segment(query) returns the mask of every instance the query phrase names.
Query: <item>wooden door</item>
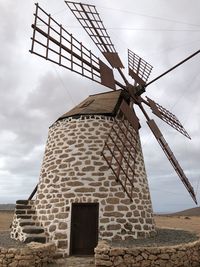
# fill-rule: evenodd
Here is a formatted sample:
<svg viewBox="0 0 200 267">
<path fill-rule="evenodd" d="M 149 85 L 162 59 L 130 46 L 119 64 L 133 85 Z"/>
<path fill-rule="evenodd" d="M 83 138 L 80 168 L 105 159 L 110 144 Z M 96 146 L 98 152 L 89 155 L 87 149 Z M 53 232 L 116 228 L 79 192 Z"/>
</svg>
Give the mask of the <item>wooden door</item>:
<svg viewBox="0 0 200 267">
<path fill-rule="evenodd" d="M 70 250 L 70 254 L 73 255 L 90 255 L 94 254 L 94 248 L 96 247 L 98 240 L 98 230 L 99 204 L 97 203 L 72 203 L 71 220 L 71 231 Z"/>
</svg>

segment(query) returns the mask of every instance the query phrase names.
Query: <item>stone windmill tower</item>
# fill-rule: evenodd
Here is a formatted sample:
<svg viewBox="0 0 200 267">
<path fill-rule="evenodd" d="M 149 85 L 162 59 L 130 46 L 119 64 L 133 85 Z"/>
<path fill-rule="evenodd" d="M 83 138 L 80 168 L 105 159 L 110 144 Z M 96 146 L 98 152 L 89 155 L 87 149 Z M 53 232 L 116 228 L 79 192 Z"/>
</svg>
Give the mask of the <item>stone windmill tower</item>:
<svg viewBox="0 0 200 267">
<path fill-rule="evenodd" d="M 28 242 L 35 240 L 43 242 L 47 240 L 55 242 L 62 254 L 91 254 L 99 239 L 114 240 L 118 239 L 123 240 L 135 238 L 144 238 L 155 234 L 155 227 L 152 212 L 152 208 L 139 135 L 140 124 L 134 110 L 135 104 L 140 108 L 147 120 L 148 125 L 193 199 L 196 203 L 194 191 L 183 171 L 154 121 L 150 119 L 145 110 L 143 104 L 147 105 L 152 109 L 153 113 L 187 137 L 190 137 L 174 115 L 150 99 L 144 100 L 141 96 L 148 84 L 146 83 L 152 68 L 148 63 L 129 50 L 129 74 L 135 81 L 133 85 L 129 83 L 122 71 L 123 66 L 119 57 L 94 6 L 66 1 L 66 3 L 108 61 L 112 68 L 109 67 L 93 54 L 36 4 L 35 21 L 33 25 L 33 37 L 31 52 L 104 85 L 111 89 L 111 92 L 92 95 L 62 116 L 50 127 L 39 182 L 31 197 L 36 193 L 36 200 L 18 201 L 11 234 L 13 238 Z M 114 79 L 114 68 L 122 77 L 123 83 Z"/>
</svg>

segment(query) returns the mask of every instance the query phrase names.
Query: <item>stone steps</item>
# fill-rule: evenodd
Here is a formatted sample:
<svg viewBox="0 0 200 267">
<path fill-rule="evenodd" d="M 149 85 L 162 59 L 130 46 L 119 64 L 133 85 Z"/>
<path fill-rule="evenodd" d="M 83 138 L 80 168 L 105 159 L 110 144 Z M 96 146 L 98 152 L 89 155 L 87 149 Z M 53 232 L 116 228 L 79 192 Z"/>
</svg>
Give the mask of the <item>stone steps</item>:
<svg viewBox="0 0 200 267">
<path fill-rule="evenodd" d="M 29 201 L 30 200 L 17 200 L 16 203 L 17 206 L 18 204 L 21 205 L 28 205 Z"/>
<path fill-rule="evenodd" d="M 32 208 L 32 206 L 30 205 L 28 205 L 16 204 L 16 207 L 14 207 L 18 210 L 25 210 L 23 209 L 27 210 Z"/>
<path fill-rule="evenodd" d="M 21 227 L 24 226 L 31 226 L 29 225 L 35 226 L 35 224 L 36 226 L 35 221 L 29 219 L 29 220 L 24 219 L 19 223 Z"/>
<path fill-rule="evenodd" d="M 22 231 L 25 233 L 30 234 L 40 234 L 44 233 L 44 229 L 43 228 L 39 226 L 31 225 L 32 226 L 28 225 L 30 226 L 24 226 Z"/>
<path fill-rule="evenodd" d="M 20 219 L 19 224 L 18 224 L 21 229 L 21 232 L 24 237 L 23 239 L 25 243 L 36 242 L 42 243 L 46 243 L 46 238 L 43 227 L 38 226 L 38 224 L 36 212 L 34 208 L 34 201 L 32 200 L 17 200 L 16 203 L 15 214 L 18 220 L 19 219 Z"/>
<path fill-rule="evenodd" d="M 21 214 L 17 214 L 17 218 L 24 219 L 25 220 L 29 220 L 27 219 L 31 220 L 32 218 L 32 216 L 30 215 Z"/>
<path fill-rule="evenodd" d="M 27 235 L 26 240 L 23 242 L 27 243 L 34 242 L 42 243 L 46 243 L 46 239 L 45 235 L 35 235 L 31 234 L 33 235 Z"/>
</svg>

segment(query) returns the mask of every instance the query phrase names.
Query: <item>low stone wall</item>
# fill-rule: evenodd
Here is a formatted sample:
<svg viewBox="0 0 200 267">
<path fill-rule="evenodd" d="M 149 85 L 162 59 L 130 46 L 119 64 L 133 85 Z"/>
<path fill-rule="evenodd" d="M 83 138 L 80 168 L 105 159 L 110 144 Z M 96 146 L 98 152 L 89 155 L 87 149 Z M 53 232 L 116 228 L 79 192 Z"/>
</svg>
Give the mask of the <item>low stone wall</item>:
<svg viewBox="0 0 200 267">
<path fill-rule="evenodd" d="M 162 247 L 138 247 L 126 248 L 110 247 L 106 241 L 100 241 L 95 251 L 95 261 L 96 267 L 116 266 L 117 267 L 159 267 L 157 266 L 164 267 L 200 267 L 200 240 L 193 242 L 174 246 Z"/>
<path fill-rule="evenodd" d="M 56 248 L 54 244 L 50 243 L 45 244 L 35 243 L 31 243 L 24 246 L 26 247 L 20 248 L 0 248 L 0 267 L 29 267 L 38 266 L 36 267 L 44 266 L 42 267 L 47 266 L 48 263 L 53 262 L 53 259 L 55 255 Z"/>
</svg>

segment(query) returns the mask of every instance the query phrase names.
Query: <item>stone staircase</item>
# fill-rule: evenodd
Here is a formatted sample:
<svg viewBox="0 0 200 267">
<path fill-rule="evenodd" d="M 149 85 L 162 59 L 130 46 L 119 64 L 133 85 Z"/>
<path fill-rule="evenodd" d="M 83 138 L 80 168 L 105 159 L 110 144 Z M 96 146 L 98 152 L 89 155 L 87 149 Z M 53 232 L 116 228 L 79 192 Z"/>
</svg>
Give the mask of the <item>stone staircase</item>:
<svg viewBox="0 0 200 267">
<path fill-rule="evenodd" d="M 34 200 L 17 200 L 16 203 L 14 218 L 12 225 L 11 236 L 11 238 L 27 243 L 33 242 L 46 243 L 46 236 L 44 230 L 44 228 L 40 226 L 38 220 L 37 222 L 37 217 L 36 212 L 34 206 Z"/>
</svg>

